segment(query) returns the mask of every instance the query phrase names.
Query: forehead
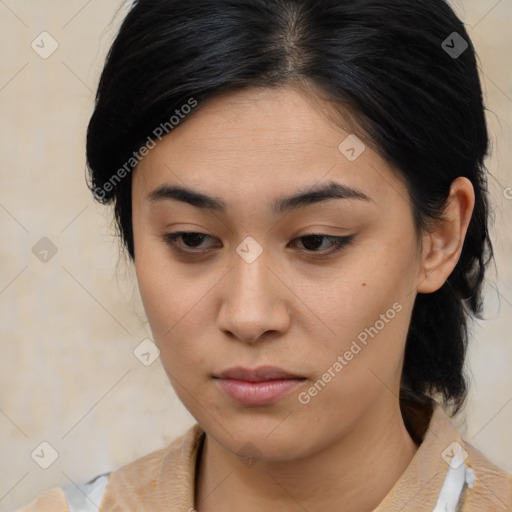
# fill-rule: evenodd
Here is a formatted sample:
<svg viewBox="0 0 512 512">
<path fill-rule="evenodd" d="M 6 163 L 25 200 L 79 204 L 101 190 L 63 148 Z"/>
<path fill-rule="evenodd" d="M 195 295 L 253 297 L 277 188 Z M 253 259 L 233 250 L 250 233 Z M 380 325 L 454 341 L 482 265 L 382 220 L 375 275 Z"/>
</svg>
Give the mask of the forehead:
<svg viewBox="0 0 512 512">
<path fill-rule="evenodd" d="M 389 199 L 389 193 L 405 195 L 399 177 L 377 153 L 354 137 L 347 122 L 341 128 L 332 116 L 332 106 L 294 87 L 276 89 L 254 89 L 221 95 L 202 105 L 157 144 L 137 167 L 134 177 L 134 188 L 146 193 L 165 182 L 213 191 L 219 197 L 279 197 L 305 186 L 335 180 L 362 191 L 369 196 L 376 195 Z M 348 158 L 345 146 L 355 146 L 357 153 Z"/>
<path fill-rule="evenodd" d="M 314 150 L 320 151 L 332 148 L 331 144 L 350 132 L 342 129 L 327 117 L 332 110 L 327 103 L 297 87 L 290 86 L 272 89 L 254 89 L 222 94 L 201 106 L 172 131 L 169 137 L 174 139 L 175 144 L 182 144 L 186 147 L 204 153 L 214 149 L 220 150 L 223 158 L 243 159 L 255 157 L 261 160 L 265 155 L 294 158 L 300 158 L 308 155 Z"/>
</svg>

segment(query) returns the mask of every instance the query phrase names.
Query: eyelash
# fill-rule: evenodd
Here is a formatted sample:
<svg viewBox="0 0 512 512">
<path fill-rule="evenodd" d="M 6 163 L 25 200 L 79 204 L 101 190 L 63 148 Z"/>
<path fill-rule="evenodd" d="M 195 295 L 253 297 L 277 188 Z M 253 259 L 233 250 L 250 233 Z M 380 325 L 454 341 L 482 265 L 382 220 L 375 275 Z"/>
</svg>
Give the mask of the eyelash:
<svg viewBox="0 0 512 512">
<path fill-rule="evenodd" d="M 297 238 L 292 241 L 311 238 L 321 238 L 326 239 L 333 244 L 333 249 L 327 251 L 303 250 L 309 255 L 314 254 L 318 254 L 321 256 L 328 256 L 343 249 L 353 241 L 355 235 L 352 235 L 341 237 L 332 236 L 323 234 L 311 233 Z M 181 232 L 169 233 L 165 233 L 162 237 L 164 241 L 173 251 L 190 256 L 199 256 L 197 255 L 208 253 L 210 250 L 197 251 L 184 249 L 177 246 L 175 241 L 185 235 L 198 235 L 204 238 L 203 240 L 211 237 L 203 233 L 195 232 Z"/>
</svg>

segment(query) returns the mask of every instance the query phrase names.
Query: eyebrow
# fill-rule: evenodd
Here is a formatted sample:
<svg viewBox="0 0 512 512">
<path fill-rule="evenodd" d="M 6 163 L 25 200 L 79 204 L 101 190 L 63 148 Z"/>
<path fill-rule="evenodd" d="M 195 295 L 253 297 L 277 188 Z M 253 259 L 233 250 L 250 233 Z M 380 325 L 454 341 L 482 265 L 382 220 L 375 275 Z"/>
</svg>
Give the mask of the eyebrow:
<svg viewBox="0 0 512 512">
<path fill-rule="evenodd" d="M 312 204 L 323 202 L 335 199 L 354 199 L 368 201 L 372 201 L 369 197 L 361 191 L 343 184 L 332 181 L 325 185 L 307 188 L 305 191 L 299 191 L 293 195 L 279 198 L 274 203 L 273 208 L 274 214 L 282 214 L 305 207 Z M 227 211 L 227 205 L 225 201 L 220 198 L 207 195 L 184 186 L 180 186 L 164 184 L 158 187 L 148 194 L 147 198 L 153 202 L 158 202 L 164 200 L 173 200 L 182 202 L 202 209 L 223 212 Z"/>
</svg>

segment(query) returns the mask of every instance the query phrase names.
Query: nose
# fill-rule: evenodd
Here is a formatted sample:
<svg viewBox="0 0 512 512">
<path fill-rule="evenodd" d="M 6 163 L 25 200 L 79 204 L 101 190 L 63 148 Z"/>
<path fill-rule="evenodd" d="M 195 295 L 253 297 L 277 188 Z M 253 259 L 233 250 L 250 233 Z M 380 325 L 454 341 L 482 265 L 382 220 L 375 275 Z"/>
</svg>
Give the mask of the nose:
<svg viewBox="0 0 512 512">
<path fill-rule="evenodd" d="M 270 337 L 282 335 L 290 328 L 290 306 L 289 299 L 293 295 L 286 285 L 278 276 L 278 271 L 265 256 L 265 251 L 256 260 L 249 263 L 237 254 L 234 258 L 234 266 L 223 281 L 221 289 L 222 298 L 217 322 L 219 330 L 241 341 L 253 343 Z"/>
</svg>

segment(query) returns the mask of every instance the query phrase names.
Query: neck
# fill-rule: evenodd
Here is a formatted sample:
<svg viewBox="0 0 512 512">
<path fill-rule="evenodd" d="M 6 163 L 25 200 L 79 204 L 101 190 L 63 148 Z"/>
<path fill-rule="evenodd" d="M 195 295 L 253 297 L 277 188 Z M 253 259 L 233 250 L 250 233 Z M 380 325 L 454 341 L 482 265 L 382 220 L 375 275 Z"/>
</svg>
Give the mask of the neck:
<svg viewBox="0 0 512 512">
<path fill-rule="evenodd" d="M 225 512 L 234 511 L 255 512 L 263 510 L 301 511 L 306 509 L 310 512 L 338 510 L 343 502 L 343 512 L 372 512 L 385 497 L 408 466 L 418 448 L 406 429 L 398 403 L 393 394 L 387 392 L 388 400 L 382 399 L 345 434 L 335 442 L 305 458 L 282 461 L 259 461 L 249 469 L 233 454 L 227 451 L 206 434 L 198 466 L 195 501 L 195 508 L 202 512 Z"/>
</svg>

